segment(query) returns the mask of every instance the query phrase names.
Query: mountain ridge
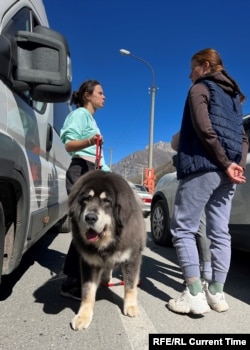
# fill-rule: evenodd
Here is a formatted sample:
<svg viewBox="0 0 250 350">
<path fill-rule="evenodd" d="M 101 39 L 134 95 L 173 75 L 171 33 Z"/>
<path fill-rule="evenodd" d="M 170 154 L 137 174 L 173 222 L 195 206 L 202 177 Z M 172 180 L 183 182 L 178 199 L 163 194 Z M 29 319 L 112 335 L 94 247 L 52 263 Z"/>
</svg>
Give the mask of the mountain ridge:
<svg viewBox="0 0 250 350">
<path fill-rule="evenodd" d="M 111 165 L 112 171 L 121 175 L 125 178 L 135 183 L 143 183 L 144 176 L 145 170 L 148 166 L 148 151 L 149 153 L 148 146 L 143 150 L 141 150 L 134 152 L 127 156 L 117 163 Z M 159 141 L 153 145 L 153 154 L 152 161 L 154 170 L 155 168 L 156 182 L 164 173 L 176 171 L 174 170 L 172 158 L 176 153 L 172 148 L 170 143 L 168 142 Z"/>
</svg>

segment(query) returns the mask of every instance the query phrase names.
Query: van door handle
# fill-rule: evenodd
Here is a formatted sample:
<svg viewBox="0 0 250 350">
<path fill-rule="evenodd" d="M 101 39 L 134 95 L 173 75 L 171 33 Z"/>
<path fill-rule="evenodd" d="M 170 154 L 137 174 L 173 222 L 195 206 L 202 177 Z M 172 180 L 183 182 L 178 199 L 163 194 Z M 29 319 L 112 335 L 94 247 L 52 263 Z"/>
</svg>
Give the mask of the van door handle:
<svg viewBox="0 0 250 350">
<path fill-rule="evenodd" d="M 47 131 L 46 146 L 46 151 L 49 152 L 51 150 L 53 141 L 53 128 L 49 123 L 47 126 Z"/>
</svg>

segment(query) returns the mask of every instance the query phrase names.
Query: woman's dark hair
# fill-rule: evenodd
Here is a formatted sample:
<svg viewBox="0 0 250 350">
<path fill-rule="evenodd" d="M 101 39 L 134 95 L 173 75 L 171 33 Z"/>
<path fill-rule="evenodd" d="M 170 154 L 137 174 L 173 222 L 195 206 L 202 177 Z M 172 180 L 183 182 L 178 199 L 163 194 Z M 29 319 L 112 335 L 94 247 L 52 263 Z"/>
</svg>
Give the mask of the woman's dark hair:
<svg viewBox="0 0 250 350">
<path fill-rule="evenodd" d="M 196 60 L 201 65 L 208 61 L 210 65 L 212 74 L 214 72 L 216 72 L 221 71 L 232 83 L 236 92 L 239 94 L 239 98 L 240 102 L 244 102 L 245 98 L 245 97 L 241 91 L 236 81 L 225 71 L 222 60 L 218 52 L 214 49 L 210 48 L 206 48 L 206 49 L 201 50 L 196 53 L 193 55 L 192 60 Z"/>
<path fill-rule="evenodd" d="M 85 93 L 93 94 L 94 89 L 96 85 L 102 85 L 96 80 L 88 80 L 84 82 L 83 82 L 80 87 L 79 90 L 73 92 L 71 97 L 70 104 L 70 105 L 75 104 L 77 108 L 80 107 L 84 107 L 87 101 L 85 98 Z"/>
</svg>

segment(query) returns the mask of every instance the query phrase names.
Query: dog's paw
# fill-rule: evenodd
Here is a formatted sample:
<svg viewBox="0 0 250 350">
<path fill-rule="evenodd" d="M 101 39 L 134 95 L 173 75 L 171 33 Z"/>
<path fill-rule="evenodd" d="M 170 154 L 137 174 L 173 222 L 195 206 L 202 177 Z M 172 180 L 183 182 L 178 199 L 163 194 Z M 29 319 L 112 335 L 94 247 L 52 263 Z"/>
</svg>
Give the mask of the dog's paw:
<svg viewBox="0 0 250 350">
<path fill-rule="evenodd" d="M 131 317 L 136 317 L 138 314 L 138 306 L 136 305 L 125 305 L 124 308 L 124 315 Z"/>
<path fill-rule="evenodd" d="M 93 314 L 93 313 L 91 314 L 86 314 L 88 315 L 82 314 L 78 314 L 72 319 L 71 323 L 71 327 L 75 330 L 82 330 L 88 328 L 92 320 Z"/>
</svg>

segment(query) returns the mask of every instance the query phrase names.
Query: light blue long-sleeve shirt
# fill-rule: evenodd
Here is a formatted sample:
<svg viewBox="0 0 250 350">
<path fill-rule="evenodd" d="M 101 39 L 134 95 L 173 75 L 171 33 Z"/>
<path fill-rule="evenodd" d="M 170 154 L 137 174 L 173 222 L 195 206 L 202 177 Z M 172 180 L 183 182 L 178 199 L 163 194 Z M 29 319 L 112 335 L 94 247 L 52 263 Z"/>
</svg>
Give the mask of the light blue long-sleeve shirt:
<svg viewBox="0 0 250 350">
<path fill-rule="evenodd" d="M 63 143 L 66 144 L 70 141 L 74 140 L 78 140 L 87 139 L 92 137 L 97 134 L 101 135 L 100 130 L 97 125 L 95 120 L 91 114 L 87 109 L 83 107 L 79 107 L 73 111 L 69 113 L 69 114 L 66 118 L 62 128 L 60 132 L 60 136 Z M 96 151 L 96 145 L 92 145 L 88 147 L 74 152 L 68 152 L 72 156 L 79 156 L 88 159 L 92 159 L 95 163 Z M 103 152 L 102 150 L 102 156 L 101 160 L 102 170 L 107 171 L 111 171 L 105 162 Z"/>
</svg>

